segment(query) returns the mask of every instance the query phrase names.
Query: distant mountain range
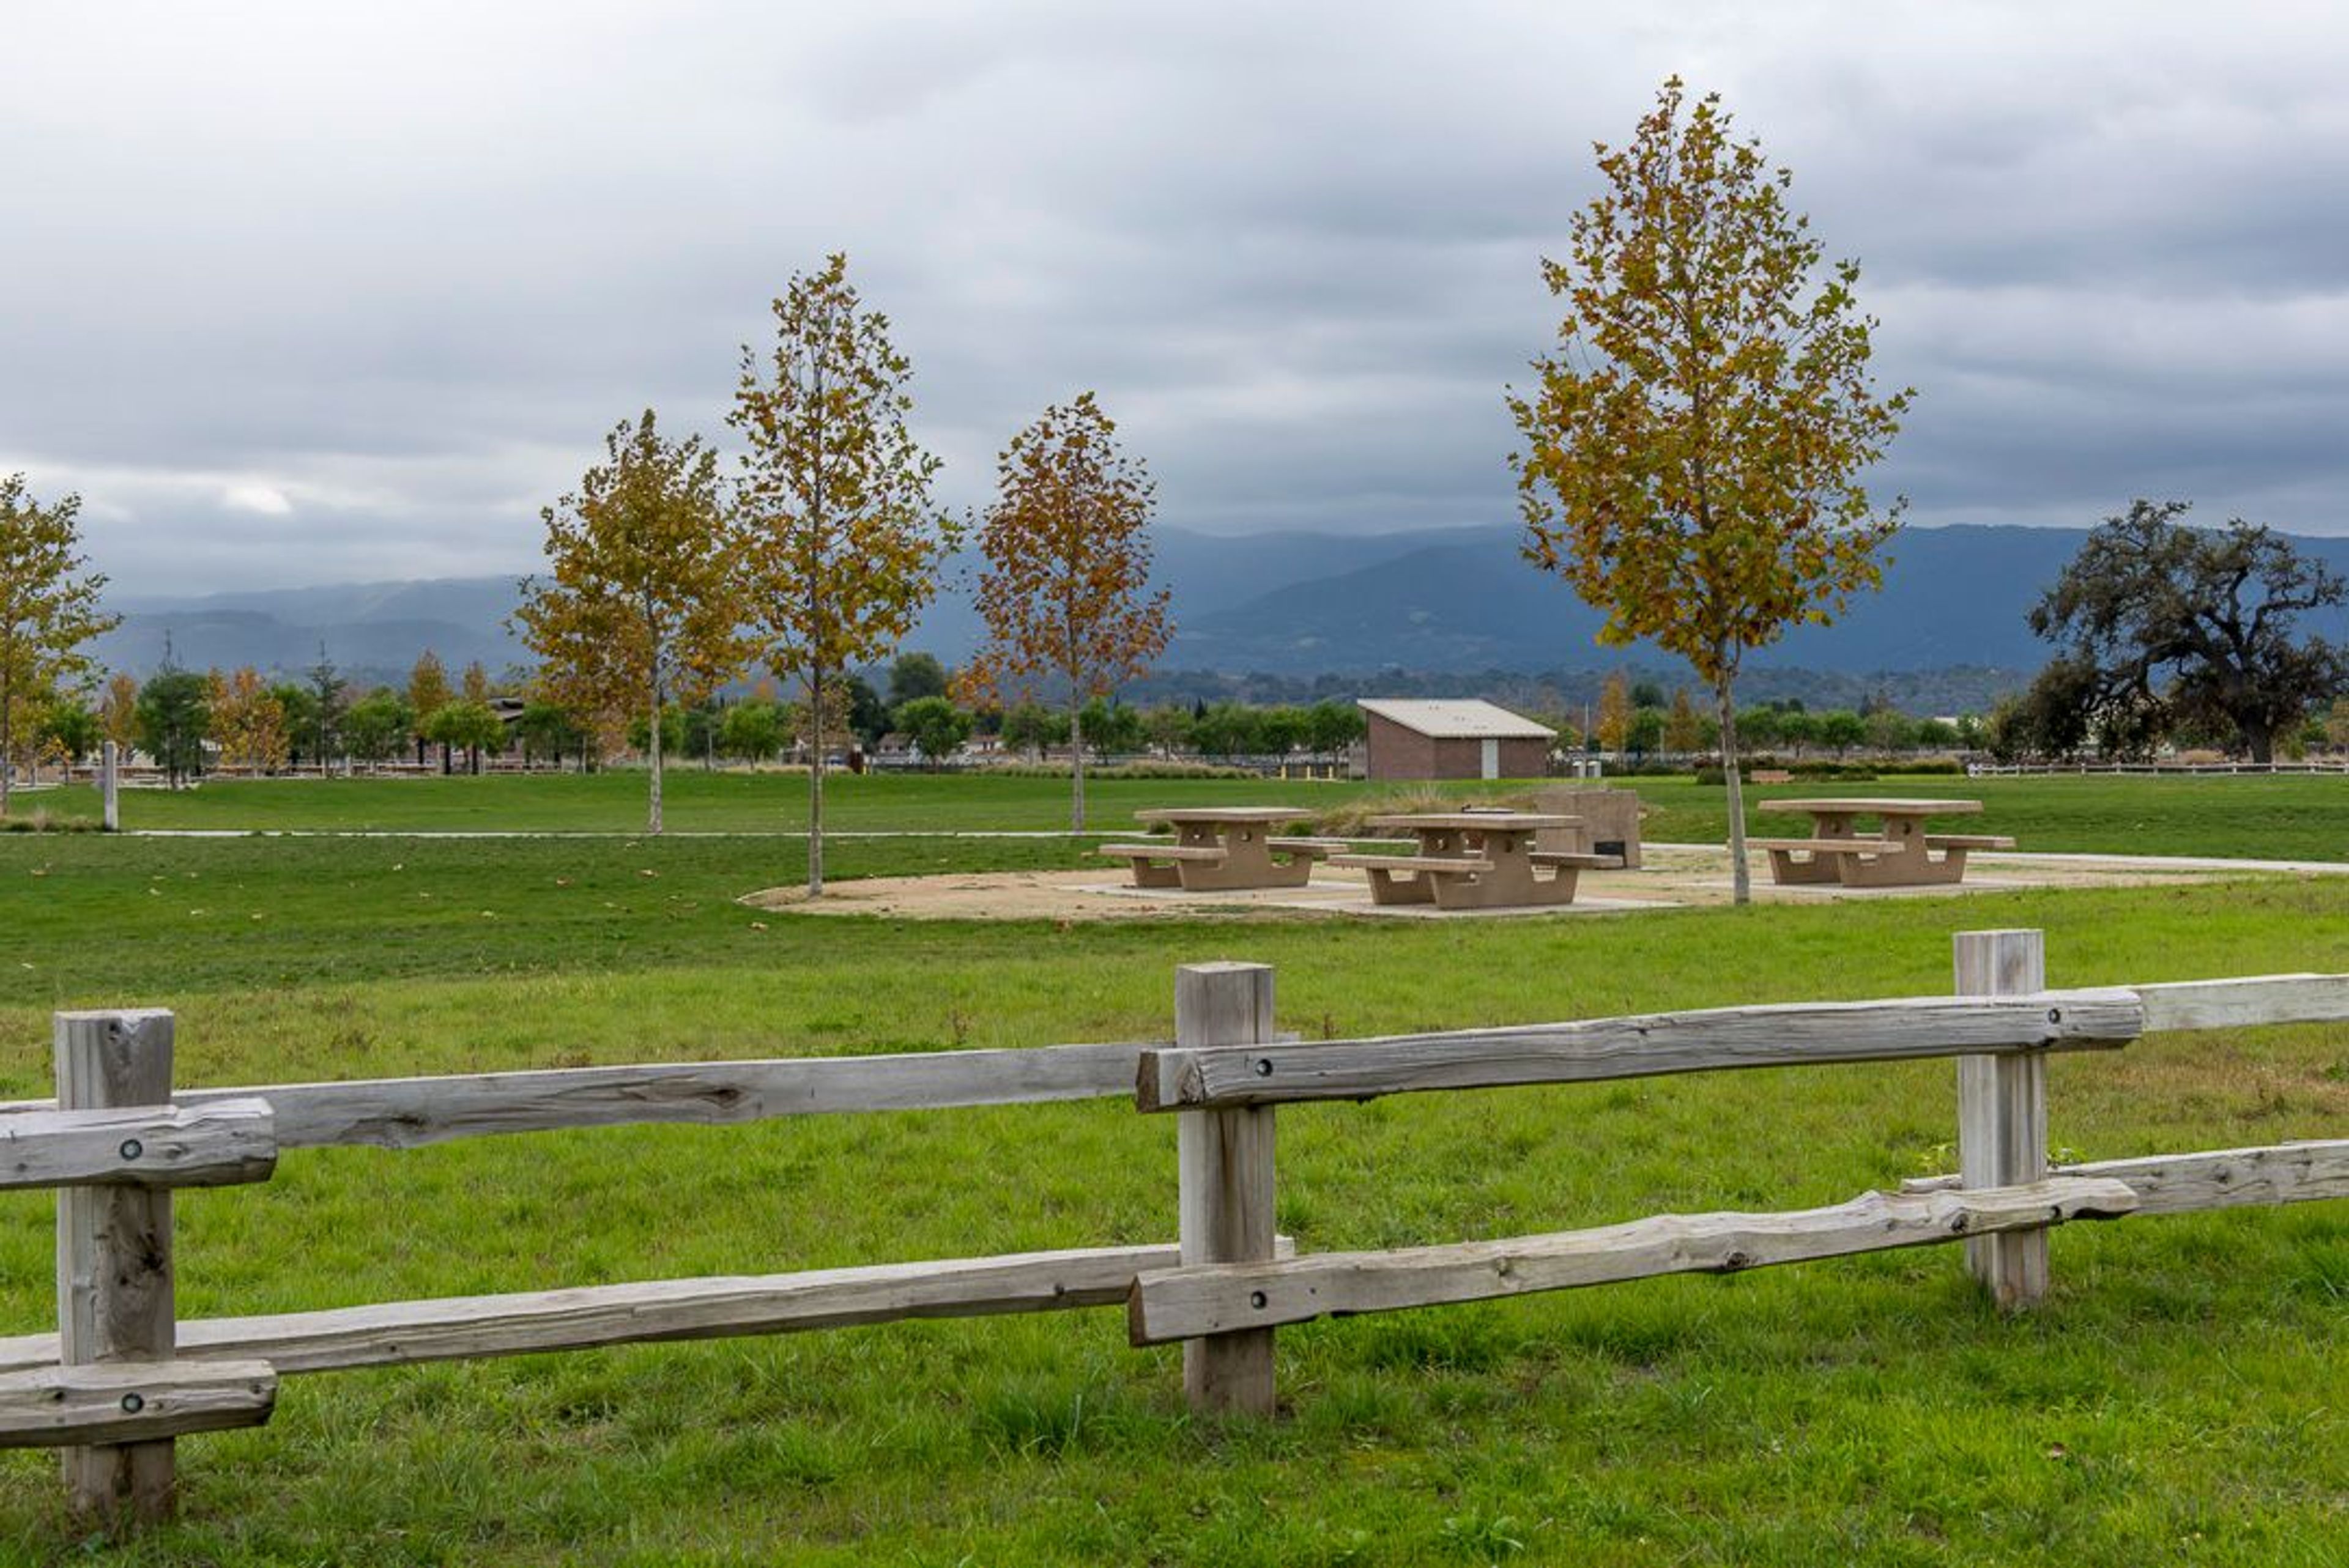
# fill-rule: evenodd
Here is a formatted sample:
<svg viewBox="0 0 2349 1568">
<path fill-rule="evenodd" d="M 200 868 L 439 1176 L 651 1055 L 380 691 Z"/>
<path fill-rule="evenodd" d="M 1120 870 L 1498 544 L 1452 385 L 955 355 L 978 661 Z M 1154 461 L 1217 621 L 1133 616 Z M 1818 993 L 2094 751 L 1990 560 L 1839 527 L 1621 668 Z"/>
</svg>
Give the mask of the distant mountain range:
<svg viewBox="0 0 2349 1568">
<path fill-rule="evenodd" d="M 1156 533 L 1156 581 L 1170 590 L 1177 633 L 1160 669 L 1261 675 L 1288 680 L 1397 672 L 1431 676 L 1677 666 L 1653 648 L 1619 652 L 1595 644 L 1600 615 L 1518 556 L 1519 530 L 1512 525 L 1356 536 L 1288 531 L 1227 538 L 1165 528 Z M 526 651 L 503 628 L 518 595 L 512 578 L 473 578 L 303 588 L 183 599 L 125 598 L 112 604 L 125 621 L 96 648 L 104 664 L 144 675 L 161 663 L 167 641 L 178 665 L 299 672 L 325 656 L 357 680 L 399 680 L 428 646 L 453 671 L 478 658 L 493 674 L 527 662 Z M 1748 660 L 1754 676 L 1799 670 L 1856 678 L 1971 666 L 1991 686 L 2021 684 L 2050 651 L 2030 634 L 2025 614 L 2085 538 L 2078 530 L 1960 526 L 1906 531 L 1894 542 L 1882 591 L 1861 596 L 1836 625 L 1801 628 Z M 968 655 L 980 632 L 967 583 L 957 582 L 905 645 L 955 664 Z M 2349 576 L 2349 539 L 2299 538 L 2294 544 Z M 2304 629 L 2349 641 L 2349 612 L 2309 618 Z"/>
</svg>

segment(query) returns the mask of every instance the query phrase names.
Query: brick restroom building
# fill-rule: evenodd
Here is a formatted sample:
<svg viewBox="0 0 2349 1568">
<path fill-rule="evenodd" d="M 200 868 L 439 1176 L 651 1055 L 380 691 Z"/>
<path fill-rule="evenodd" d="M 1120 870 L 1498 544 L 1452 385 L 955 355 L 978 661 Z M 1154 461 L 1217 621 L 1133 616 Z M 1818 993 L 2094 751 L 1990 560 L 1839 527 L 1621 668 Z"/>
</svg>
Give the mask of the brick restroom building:
<svg viewBox="0 0 2349 1568">
<path fill-rule="evenodd" d="M 1465 779 L 1545 777 L 1555 736 L 1553 729 L 1482 700 L 1359 699 L 1367 725 L 1368 775 L 1374 779 Z"/>
</svg>

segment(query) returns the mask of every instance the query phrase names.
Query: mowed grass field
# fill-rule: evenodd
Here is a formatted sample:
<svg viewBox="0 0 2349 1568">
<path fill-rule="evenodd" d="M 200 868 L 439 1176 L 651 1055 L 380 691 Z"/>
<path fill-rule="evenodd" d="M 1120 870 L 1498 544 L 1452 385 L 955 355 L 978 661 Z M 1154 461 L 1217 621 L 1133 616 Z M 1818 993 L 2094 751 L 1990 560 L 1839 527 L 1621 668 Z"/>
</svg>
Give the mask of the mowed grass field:
<svg viewBox="0 0 2349 1568">
<path fill-rule="evenodd" d="M 1981 829 L 2015 835 L 2023 850 L 2349 861 L 2349 777 L 1964 777 L 1888 775 L 1875 781 L 1747 786 L 1748 830 L 1760 833 L 1807 832 L 1805 818 L 1768 812 L 1769 801 L 1829 795 L 1959 796 L 1984 801 Z M 127 789 L 120 798 L 123 825 L 130 830 L 635 833 L 645 826 L 645 777 L 638 771 L 612 771 L 588 776 L 254 780 L 211 779 L 190 790 Z M 1050 779 L 897 774 L 832 777 L 826 789 L 826 828 L 843 833 L 1064 831 L 1069 824 L 1067 783 Z M 804 774 L 702 770 L 688 763 L 667 776 L 667 823 L 672 833 L 802 833 L 809 819 Z M 1323 779 L 1089 779 L 1090 823 L 1105 835 L 1130 831 L 1135 809 L 1169 804 L 1292 804 L 1308 813 L 1392 793 L 1395 787 Z M 1673 776 L 1613 781 L 1641 794 L 1647 837 L 1659 841 L 1725 842 L 1725 790 Z M 77 786 L 20 795 L 19 813 L 89 823 L 100 814 L 95 789 Z M 1456 798 L 1524 796 L 1534 785 L 1513 782 L 1444 784 L 1443 793 Z"/>
<path fill-rule="evenodd" d="M 0 1454 L 0 1561 L 167 1563 L 2339 1563 L 2349 1552 L 2349 1206 L 2337 1202 L 2059 1230 L 2053 1301 L 2015 1321 L 1981 1305 L 1952 1247 L 1306 1326 L 1280 1335 L 1281 1419 L 1208 1426 L 1184 1413 L 1176 1354 L 1130 1349 L 1114 1311 L 926 1324 L 288 1379 L 271 1427 L 183 1441 L 184 1522 L 133 1543 L 82 1541 L 67 1523 L 50 1455 Z M 1232 957 L 1276 965 L 1284 1026 L 1331 1037 L 1751 1002 L 1947 992 L 1953 931 L 2040 926 L 2058 985 L 2349 968 L 2349 879 L 2269 876 L 2212 885 L 1446 924 L 913 923 L 749 912 L 734 897 L 801 873 L 793 837 L 635 839 L 641 778 L 228 785 L 129 800 L 131 826 L 593 831 L 582 839 L 0 837 L 0 1095 L 46 1093 L 51 1008 L 119 1004 L 174 1008 L 182 1082 L 219 1084 L 633 1060 L 917 1050 L 1165 1037 L 1178 963 Z M 182 1315 L 1172 1239 L 1174 1127 L 1105 1103 L 487 1139 L 413 1151 L 296 1151 L 266 1186 L 180 1198 Z M 1951 1165 L 1954 1069 L 1930 1062 L 1453 1095 L 1282 1111 L 1280 1224 L 1308 1251 L 1531 1233 L 1675 1211 L 1805 1207 Z M 2169 1037 L 2051 1063 L 2054 1140 L 2085 1159 L 2341 1135 L 2349 1123 L 2349 1039 L 2310 1026 Z M 2349 781 L 2251 779 L 1891 781 L 1848 791 L 1978 795 L 2026 848 L 2349 859 Z M 1066 794 L 1049 780 L 836 779 L 835 826 L 942 833 L 1061 827 Z M 1083 840 L 915 837 L 838 841 L 833 877 L 1082 863 Z M 53 1323 L 50 1202 L 0 1198 L 0 1333 Z M 805 781 L 683 775 L 670 795 L 678 829 L 790 834 Z M 1321 801 L 1352 786 L 1133 781 L 1096 789 L 1097 820 L 1176 799 Z M 1654 839 L 1720 839 L 1720 791 L 1642 780 Z"/>
</svg>

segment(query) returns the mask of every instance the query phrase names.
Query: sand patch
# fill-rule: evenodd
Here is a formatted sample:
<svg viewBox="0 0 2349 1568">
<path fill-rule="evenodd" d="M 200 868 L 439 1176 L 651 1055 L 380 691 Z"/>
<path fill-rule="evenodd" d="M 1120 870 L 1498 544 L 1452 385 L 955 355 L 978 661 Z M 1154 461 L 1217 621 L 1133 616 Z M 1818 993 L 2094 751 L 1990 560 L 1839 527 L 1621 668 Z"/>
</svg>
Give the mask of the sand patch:
<svg viewBox="0 0 2349 1568">
<path fill-rule="evenodd" d="M 809 901 L 803 888 L 780 887 L 746 895 L 740 902 L 753 908 L 781 912 L 918 919 L 1075 921 L 1330 918 L 1452 920 L 1591 917 L 1665 907 L 1727 903 L 1733 895 L 1727 851 L 1714 847 L 1650 845 L 1640 871 L 1583 872 L 1573 904 L 1524 909 L 1447 912 L 1426 905 L 1376 905 L 1361 873 L 1322 866 L 1305 887 L 1214 892 L 1136 889 L 1112 869 L 966 873 L 829 882 L 822 899 Z M 2349 865 L 2084 856 L 1975 854 L 1959 885 L 1851 890 L 1835 886 L 1779 886 L 1769 882 L 1766 854 L 1755 853 L 1751 883 L 1755 902 L 1783 903 L 1967 896 L 2035 888 L 2192 883 L 2254 874 L 2349 874 Z"/>
</svg>

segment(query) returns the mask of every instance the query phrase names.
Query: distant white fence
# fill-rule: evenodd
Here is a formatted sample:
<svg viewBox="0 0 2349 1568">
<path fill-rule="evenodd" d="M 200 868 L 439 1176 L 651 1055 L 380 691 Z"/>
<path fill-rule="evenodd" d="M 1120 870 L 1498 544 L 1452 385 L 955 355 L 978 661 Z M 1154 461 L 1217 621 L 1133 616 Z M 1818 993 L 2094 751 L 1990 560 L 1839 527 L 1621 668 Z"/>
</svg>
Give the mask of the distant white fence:
<svg viewBox="0 0 2349 1568">
<path fill-rule="evenodd" d="M 57 1100 L 0 1107 L 0 1188 L 58 1190 L 57 1331 L 0 1340 L 0 1445 L 64 1447 L 72 1503 L 82 1512 L 140 1522 L 170 1512 L 176 1436 L 266 1421 L 279 1375 L 935 1317 L 1124 1305 L 1134 1344 L 1185 1341 L 1185 1390 L 1201 1412 L 1272 1410 L 1274 1330 L 1319 1315 L 1439 1305 L 1686 1272 L 1721 1272 L 1959 1239 L 2000 1303 L 2021 1308 L 2047 1288 L 2047 1228 L 2058 1222 L 2349 1196 L 2349 1139 L 2048 1169 L 2044 1062 L 2054 1051 L 2118 1048 L 2146 1031 L 2349 1018 L 2349 975 L 2305 975 L 2072 991 L 2045 990 L 2037 932 L 1961 934 L 1956 997 L 1722 1009 L 1341 1041 L 1301 1043 L 1275 1032 L 1272 969 L 1254 965 L 1194 965 L 1177 972 L 1174 1041 L 890 1056 L 635 1066 L 174 1091 L 172 1015 L 156 1010 L 57 1016 Z M 478 1136 L 650 1122 L 732 1124 L 794 1116 L 1128 1097 L 1145 1113 L 1174 1115 L 1179 1155 L 1176 1242 L 712 1279 L 688 1279 L 181 1322 L 173 1312 L 171 1190 L 266 1181 L 282 1150 L 341 1145 L 408 1148 Z M 1660 1216 L 1594 1230 L 1378 1252 L 1297 1255 L 1274 1232 L 1276 1115 L 1278 1104 L 1723 1069 L 1958 1057 L 1961 1171 L 1820 1210 Z"/>
<path fill-rule="evenodd" d="M 2192 776 L 2255 775 L 2334 775 L 2349 773 L 2349 760 L 2336 758 L 2264 763 L 2244 761 L 2123 763 L 2119 762 L 2042 762 L 2004 764 L 1984 761 L 1967 763 L 1968 777 L 1997 777 L 2064 775 Z"/>
</svg>

